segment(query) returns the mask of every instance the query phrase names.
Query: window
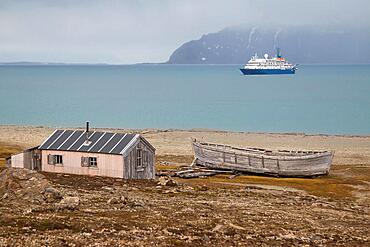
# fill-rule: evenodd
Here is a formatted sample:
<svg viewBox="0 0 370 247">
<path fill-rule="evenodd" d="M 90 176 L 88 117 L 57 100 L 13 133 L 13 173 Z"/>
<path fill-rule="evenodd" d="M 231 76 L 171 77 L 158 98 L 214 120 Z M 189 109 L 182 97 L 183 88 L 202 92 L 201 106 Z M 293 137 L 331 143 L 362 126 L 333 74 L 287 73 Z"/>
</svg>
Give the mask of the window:
<svg viewBox="0 0 370 247">
<path fill-rule="evenodd" d="M 97 157 L 89 157 L 89 167 L 97 167 Z"/>
<path fill-rule="evenodd" d="M 55 160 L 54 164 L 63 164 L 63 162 L 62 155 L 54 155 L 54 160 Z"/>
<path fill-rule="evenodd" d="M 63 156 L 61 155 L 48 155 L 48 164 L 53 165 L 57 165 L 55 164 L 62 165 L 63 163 Z"/>
<path fill-rule="evenodd" d="M 141 167 L 142 165 L 142 152 L 141 148 L 138 148 L 137 151 L 137 161 L 136 165 L 137 167 Z"/>
<path fill-rule="evenodd" d="M 96 168 L 97 166 L 97 157 L 81 157 L 81 166 L 84 167 L 92 167 Z"/>
</svg>

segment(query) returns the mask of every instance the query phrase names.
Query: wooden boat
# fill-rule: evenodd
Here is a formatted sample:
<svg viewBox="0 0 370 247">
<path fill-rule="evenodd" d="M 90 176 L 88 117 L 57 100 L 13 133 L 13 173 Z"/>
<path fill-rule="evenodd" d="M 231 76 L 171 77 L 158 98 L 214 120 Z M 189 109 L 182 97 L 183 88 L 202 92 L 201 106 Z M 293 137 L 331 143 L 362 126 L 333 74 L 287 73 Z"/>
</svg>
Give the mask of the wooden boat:
<svg viewBox="0 0 370 247">
<path fill-rule="evenodd" d="M 236 171 L 266 175 L 289 177 L 309 177 L 323 175 L 327 175 L 330 169 L 334 153 L 331 151 L 289 151 L 285 150 L 273 151 L 257 148 L 240 148 L 224 145 L 201 142 L 197 142 L 194 138 L 192 144 L 195 157 L 194 164 L 210 168 Z"/>
</svg>

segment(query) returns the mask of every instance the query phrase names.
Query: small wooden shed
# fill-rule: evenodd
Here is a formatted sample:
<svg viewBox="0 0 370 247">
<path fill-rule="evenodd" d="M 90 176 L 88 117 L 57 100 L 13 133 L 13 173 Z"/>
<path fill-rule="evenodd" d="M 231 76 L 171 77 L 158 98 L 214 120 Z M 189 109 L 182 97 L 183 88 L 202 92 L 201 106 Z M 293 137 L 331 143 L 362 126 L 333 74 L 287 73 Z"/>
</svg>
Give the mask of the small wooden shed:
<svg viewBox="0 0 370 247">
<path fill-rule="evenodd" d="M 23 151 L 20 153 L 11 156 L 7 161 L 7 165 L 10 165 L 11 167 L 18 168 L 24 168 L 34 170 L 41 170 L 41 152 L 42 151 L 38 150 L 38 146 Z"/>
<path fill-rule="evenodd" d="M 138 134 L 131 134 L 91 131 L 91 133 L 87 127 L 86 131 L 76 130 L 65 130 L 57 129 L 36 149 L 26 151 L 11 157 L 11 167 L 20 167 L 50 172 L 114 177 L 128 179 L 155 179 L 155 149 L 145 138 Z M 31 159 L 24 159 L 29 156 Z"/>
</svg>

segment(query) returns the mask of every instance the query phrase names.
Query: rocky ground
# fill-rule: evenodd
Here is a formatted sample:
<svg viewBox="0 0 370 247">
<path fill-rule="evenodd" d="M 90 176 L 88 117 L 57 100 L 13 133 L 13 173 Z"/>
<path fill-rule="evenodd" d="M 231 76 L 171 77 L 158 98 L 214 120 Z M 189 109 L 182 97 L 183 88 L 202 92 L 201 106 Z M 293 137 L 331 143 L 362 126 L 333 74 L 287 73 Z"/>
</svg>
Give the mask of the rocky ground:
<svg viewBox="0 0 370 247">
<path fill-rule="evenodd" d="M 257 246 L 370 246 L 370 220 L 368 203 L 354 200 L 319 197 L 298 189 L 283 186 L 243 183 L 219 182 L 231 178 L 223 177 L 202 179 L 176 180 L 165 178 L 155 181 L 126 181 L 119 179 L 40 173 L 16 169 L 3 169 L 0 175 L 0 246 L 78 246 Z"/>
<path fill-rule="evenodd" d="M 202 140 L 245 147 L 249 146 L 276 149 L 327 149 L 335 151 L 335 157 L 329 176 L 308 179 L 296 178 L 279 178 L 245 175 L 235 177 L 230 175 L 219 175 L 207 178 L 183 179 L 158 178 L 154 181 L 127 181 L 120 179 L 31 172 L 24 170 L 5 169 L 4 165 L 6 157 L 23 149 L 37 145 L 53 131 L 49 127 L 36 127 L 0 126 L 0 246 L 370 246 L 370 137 L 292 134 L 244 133 L 202 130 L 109 130 L 120 132 L 128 131 L 143 134 L 156 148 L 157 172 L 162 173 L 191 163 L 193 157 L 190 142 L 190 136 Z"/>
</svg>

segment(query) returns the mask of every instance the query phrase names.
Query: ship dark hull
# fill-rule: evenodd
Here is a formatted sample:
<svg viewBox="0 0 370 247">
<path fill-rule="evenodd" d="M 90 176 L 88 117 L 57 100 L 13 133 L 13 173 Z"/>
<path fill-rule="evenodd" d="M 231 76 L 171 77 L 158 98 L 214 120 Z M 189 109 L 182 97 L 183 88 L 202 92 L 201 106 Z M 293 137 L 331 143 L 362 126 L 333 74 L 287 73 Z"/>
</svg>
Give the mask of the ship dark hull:
<svg viewBox="0 0 370 247">
<path fill-rule="evenodd" d="M 245 75 L 267 75 L 284 74 L 295 74 L 295 68 L 293 69 L 286 70 L 276 69 L 240 69 L 241 72 Z"/>
</svg>

